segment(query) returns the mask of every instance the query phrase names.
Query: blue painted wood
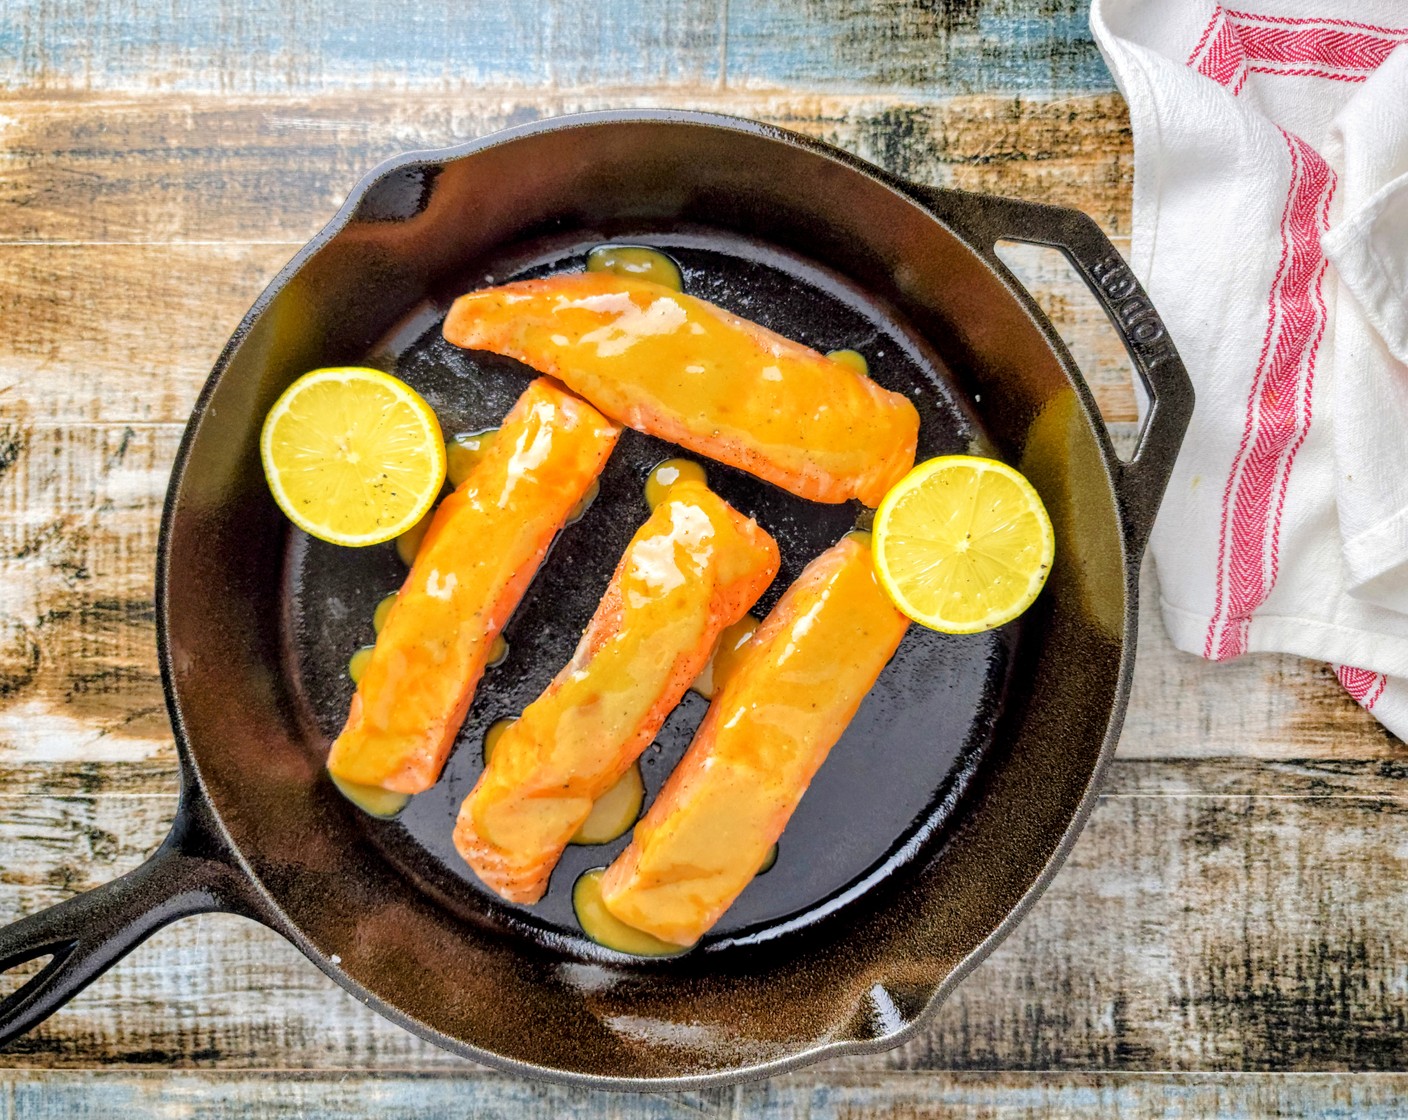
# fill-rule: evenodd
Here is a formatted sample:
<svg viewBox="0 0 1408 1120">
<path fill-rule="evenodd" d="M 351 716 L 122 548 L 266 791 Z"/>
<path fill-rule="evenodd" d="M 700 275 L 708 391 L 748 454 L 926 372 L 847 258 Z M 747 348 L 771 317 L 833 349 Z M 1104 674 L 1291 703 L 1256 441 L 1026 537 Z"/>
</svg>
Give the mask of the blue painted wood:
<svg viewBox="0 0 1408 1120">
<path fill-rule="evenodd" d="M 932 96 L 978 92 L 1023 92 L 1046 95 L 1114 88 L 1087 29 L 1087 0 L 516 0 L 419 0 L 412 6 L 371 0 L 221 0 L 160 10 L 141 0 L 8 0 L 0 14 L 0 91 L 157 89 L 221 93 L 269 93 L 362 88 L 679 89 L 751 86 L 810 90 L 883 89 Z"/>
<path fill-rule="evenodd" d="M 725 1090 L 683 1094 L 607 1093 L 530 1083 L 499 1076 L 396 1075 L 364 1076 L 190 1072 L 173 1074 L 83 1071 L 0 1077 L 0 1120 L 90 1120 L 152 1116 L 223 1120 L 339 1120 L 373 1116 L 380 1120 L 427 1120 L 444 1117 L 472 1117 L 476 1120 L 559 1120 L 568 1116 L 601 1120 L 698 1120 L 702 1117 L 732 1117 L 749 1120 L 917 1120 L 962 1117 L 978 1120 L 1207 1120 L 1211 1118 L 1316 1117 L 1322 1120 L 1402 1120 L 1408 1075 L 1268 1075 L 1264 1076 L 1023 1074 L 848 1074 L 838 1071 L 822 1079 L 797 1075 Z"/>
<path fill-rule="evenodd" d="M 668 86 L 716 83 L 721 63 L 722 0 L 512 0 L 420 0 L 412 6 L 374 0 L 309 0 L 291 5 L 280 0 L 227 0 L 157 9 L 142 0 L 21 0 L 6 3 L 0 16 L 0 89 L 97 89 L 154 88 L 201 92 L 281 92 L 417 85 L 451 89 L 486 85 L 546 88 L 562 85 Z"/>
<path fill-rule="evenodd" d="M 1049 1120 L 1059 1117 L 1086 1120 L 1246 1120 L 1276 1117 L 1314 1117 L 1320 1120 L 1402 1120 L 1408 1080 L 1404 1075 L 1358 1076 L 1341 1074 L 1246 1077 L 1207 1075 L 1145 1075 L 975 1074 L 967 1075 L 825 1079 L 815 1085 L 788 1078 L 745 1091 L 739 1115 L 762 1120 L 803 1117 L 807 1120 L 911 1120 L 962 1117 L 978 1120 Z"/>
<path fill-rule="evenodd" d="M 143 1117 L 188 1117 L 197 1120 L 349 1120 L 370 1116 L 380 1120 L 435 1120 L 452 1117 L 471 1117 L 475 1120 L 562 1120 L 572 1117 L 594 1120 L 687 1120 L 732 1114 L 735 1089 L 679 1094 L 608 1093 L 530 1082 L 497 1075 L 461 1077 L 432 1075 L 352 1076 L 307 1075 L 287 1072 L 233 1074 L 192 1072 L 153 1075 L 85 1071 L 28 1077 L 0 1076 L 0 1120 L 136 1120 Z"/>
<path fill-rule="evenodd" d="M 1105 91 L 1115 88 L 1088 29 L 1088 0 L 947 0 L 925 3 L 912 0 L 845 0 L 838 4 L 814 0 L 733 0 L 729 10 L 727 83 L 732 86 L 764 84 L 833 90 L 887 86 L 940 94 L 1016 92 L 1044 95 Z"/>
</svg>

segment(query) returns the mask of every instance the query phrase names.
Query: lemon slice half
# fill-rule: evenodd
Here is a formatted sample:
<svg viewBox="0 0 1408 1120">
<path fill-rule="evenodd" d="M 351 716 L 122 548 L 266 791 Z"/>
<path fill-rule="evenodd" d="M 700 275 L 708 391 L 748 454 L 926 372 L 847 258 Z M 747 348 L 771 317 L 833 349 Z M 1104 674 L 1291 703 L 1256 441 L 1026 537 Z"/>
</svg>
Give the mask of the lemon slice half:
<svg viewBox="0 0 1408 1120">
<path fill-rule="evenodd" d="M 952 634 L 973 633 L 997 627 L 1017 617 L 1034 602 L 1046 581 L 1054 556 L 1054 536 L 1049 517 L 1036 491 L 1020 473 L 997 460 L 957 455 L 934 458 L 917 466 L 887 493 L 875 515 L 872 547 L 877 578 L 898 609 L 924 627 Z"/>
<path fill-rule="evenodd" d="M 315 370 L 299 378 L 280 396 L 266 418 L 261 435 L 261 456 L 269 487 L 278 505 L 294 524 L 319 539 L 346 546 L 366 546 L 386 541 L 412 528 L 430 508 L 442 488 L 446 471 L 445 445 L 438 420 L 427 402 L 401 380 L 373 368 L 347 367 Z"/>
</svg>

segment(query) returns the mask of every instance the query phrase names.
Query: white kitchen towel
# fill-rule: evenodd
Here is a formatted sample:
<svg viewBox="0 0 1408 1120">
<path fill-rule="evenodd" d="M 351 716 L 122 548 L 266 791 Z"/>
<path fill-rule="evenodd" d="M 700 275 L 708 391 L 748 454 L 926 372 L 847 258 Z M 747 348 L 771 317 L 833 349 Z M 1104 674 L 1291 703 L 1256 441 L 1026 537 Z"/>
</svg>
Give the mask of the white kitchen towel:
<svg viewBox="0 0 1408 1120">
<path fill-rule="evenodd" d="M 1256 12 L 1226 9 L 1208 0 L 1093 0 L 1091 18 L 1094 35 L 1131 109 L 1135 172 L 1131 262 L 1160 310 L 1196 384 L 1197 408 L 1151 539 L 1167 629 L 1178 647 L 1218 661 L 1264 649 L 1329 660 L 1348 691 L 1397 735 L 1408 738 L 1408 5 L 1399 0 L 1273 0 Z"/>
</svg>

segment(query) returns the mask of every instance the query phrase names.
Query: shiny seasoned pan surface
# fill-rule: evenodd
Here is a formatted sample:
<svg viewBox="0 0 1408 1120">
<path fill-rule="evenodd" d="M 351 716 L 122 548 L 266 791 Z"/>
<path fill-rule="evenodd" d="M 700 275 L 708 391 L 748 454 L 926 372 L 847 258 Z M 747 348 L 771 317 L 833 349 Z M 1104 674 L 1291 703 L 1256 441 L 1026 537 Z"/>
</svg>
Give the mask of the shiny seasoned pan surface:
<svg viewBox="0 0 1408 1120">
<path fill-rule="evenodd" d="M 990 634 L 952 637 L 913 628 L 818 775 L 781 840 L 778 862 L 749 886 L 700 947 L 712 953 L 802 929 L 836 910 L 936 842 L 988 746 L 1014 659 L 1019 623 Z M 655 245 L 679 262 L 687 291 L 820 350 L 848 348 L 864 353 L 876 381 L 913 399 L 921 415 L 919 458 L 987 447 L 973 412 L 961 399 L 939 357 L 885 307 L 812 262 L 733 235 L 704 229 L 659 232 L 619 229 L 538 240 L 483 266 L 410 315 L 364 359 L 404 378 L 434 405 L 447 435 L 495 426 L 527 383 L 528 370 L 509 358 L 457 349 L 440 338 L 440 323 L 452 297 L 473 287 L 582 268 L 587 250 L 604 241 Z M 585 515 L 562 533 L 506 632 L 508 658 L 486 674 L 441 780 L 391 821 L 378 821 L 347 809 L 400 871 L 461 915 L 590 956 L 602 953 L 582 936 L 572 912 L 571 887 L 581 871 L 608 863 L 628 841 L 568 848 L 544 899 L 532 908 L 503 903 L 481 886 L 450 843 L 455 813 L 482 770 L 483 735 L 493 722 L 518 715 L 569 658 L 628 540 L 648 513 L 642 490 L 651 467 L 682 452 L 668 443 L 627 431 L 602 475 L 600 494 Z M 406 572 L 392 544 L 357 550 L 332 547 L 293 532 L 287 554 L 282 608 L 286 666 L 301 706 L 309 751 L 321 752 L 342 726 L 353 689 L 345 668 L 352 652 L 373 640 L 372 613 L 378 601 L 398 587 Z M 782 551 L 781 573 L 753 611 L 761 617 L 808 562 L 856 524 L 860 505 L 821 505 L 797 498 L 733 469 L 707 462 L 709 481 L 719 494 L 772 532 Z M 691 691 L 641 760 L 649 804 L 690 741 L 708 703 Z"/>
</svg>

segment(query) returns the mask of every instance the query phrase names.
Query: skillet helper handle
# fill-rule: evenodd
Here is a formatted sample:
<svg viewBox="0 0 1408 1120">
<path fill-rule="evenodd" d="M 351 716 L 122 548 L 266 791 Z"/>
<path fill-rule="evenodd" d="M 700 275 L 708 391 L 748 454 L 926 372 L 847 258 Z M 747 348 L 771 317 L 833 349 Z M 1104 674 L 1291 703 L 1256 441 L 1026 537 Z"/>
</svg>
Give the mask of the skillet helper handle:
<svg viewBox="0 0 1408 1120">
<path fill-rule="evenodd" d="M 0 1002 L 0 1047 L 34 1028 L 145 939 L 174 919 L 201 912 L 224 911 L 257 916 L 258 910 L 251 886 L 228 858 L 203 802 L 184 793 L 171 833 L 146 862 L 127 874 L 0 929 L 0 973 L 37 958 L 53 955 L 41 970 Z"/>
<path fill-rule="evenodd" d="M 1060 250 L 1077 270 L 1117 331 L 1148 396 L 1149 405 L 1133 458 L 1117 463 L 1118 492 L 1129 539 L 1137 554 L 1146 543 L 1194 407 L 1194 390 L 1184 365 L 1164 325 L 1130 267 L 1091 217 L 1078 210 L 1007 198 L 972 196 L 960 191 L 932 191 L 924 197 L 940 216 L 968 236 L 972 244 L 1005 274 L 1011 275 L 994 253 L 997 241 L 1010 240 L 1039 244 Z"/>
</svg>

